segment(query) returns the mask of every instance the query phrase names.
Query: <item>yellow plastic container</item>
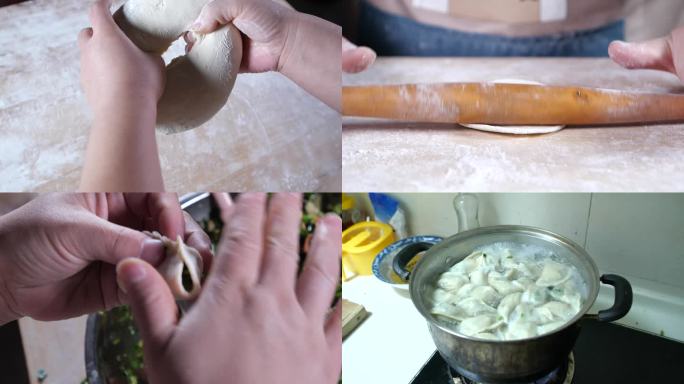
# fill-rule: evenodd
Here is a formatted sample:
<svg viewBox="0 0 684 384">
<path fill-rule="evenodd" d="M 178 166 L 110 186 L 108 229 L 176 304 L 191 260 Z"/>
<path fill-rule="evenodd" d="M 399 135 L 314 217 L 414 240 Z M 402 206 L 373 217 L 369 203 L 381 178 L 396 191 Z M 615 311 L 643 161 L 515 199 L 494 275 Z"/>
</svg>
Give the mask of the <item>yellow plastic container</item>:
<svg viewBox="0 0 684 384">
<path fill-rule="evenodd" d="M 342 249 L 343 279 L 346 281 L 358 275 L 372 275 L 372 264 L 375 257 L 380 251 L 395 241 L 395 234 L 392 227 L 388 224 L 377 222 L 369 221 L 355 224 L 343 231 L 342 236 Z"/>
</svg>

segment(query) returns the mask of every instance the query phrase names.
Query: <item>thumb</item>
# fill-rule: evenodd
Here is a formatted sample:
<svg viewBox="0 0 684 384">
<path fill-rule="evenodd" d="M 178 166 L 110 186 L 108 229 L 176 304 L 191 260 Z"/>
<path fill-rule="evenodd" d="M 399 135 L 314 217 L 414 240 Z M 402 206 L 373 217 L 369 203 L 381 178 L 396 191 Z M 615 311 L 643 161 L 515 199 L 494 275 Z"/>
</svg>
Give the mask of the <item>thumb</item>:
<svg viewBox="0 0 684 384">
<path fill-rule="evenodd" d="M 609 46 L 608 53 L 612 60 L 618 64 L 628 69 L 652 69 L 676 73 L 672 54 L 670 37 L 665 37 L 644 42 L 634 43 L 628 43 L 621 41 L 613 41 Z"/>
<path fill-rule="evenodd" d="M 357 73 L 366 70 L 375 60 L 377 56 L 375 52 L 371 49 L 366 47 L 358 47 L 347 40 L 343 38 L 342 49 L 342 70 L 346 73 Z"/>
<path fill-rule="evenodd" d="M 190 28 L 191 31 L 203 34 L 206 34 L 214 31 L 224 24 L 226 24 L 231 21 L 237 13 L 236 7 L 233 2 L 229 2 L 229 4 L 224 4 L 216 0 L 213 0 L 206 4 L 201 10 L 199 15 L 193 23 Z"/>
<path fill-rule="evenodd" d="M 80 230 L 76 233 L 80 234 L 76 246 L 84 250 L 87 259 L 91 261 L 102 261 L 111 264 L 116 264 L 126 258 L 135 257 L 143 259 L 156 266 L 162 259 L 165 252 L 161 241 L 150 237 L 139 231 L 113 223 L 90 214 L 87 220 L 82 220 Z"/>
<path fill-rule="evenodd" d="M 172 294 L 167 284 L 160 274 L 147 262 L 134 258 L 129 258 L 120 262 L 116 269 L 118 286 L 125 292 L 135 320 L 144 343 L 154 348 L 165 345 L 172 334 L 177 322 L 177 308 Z"/>
</svg>

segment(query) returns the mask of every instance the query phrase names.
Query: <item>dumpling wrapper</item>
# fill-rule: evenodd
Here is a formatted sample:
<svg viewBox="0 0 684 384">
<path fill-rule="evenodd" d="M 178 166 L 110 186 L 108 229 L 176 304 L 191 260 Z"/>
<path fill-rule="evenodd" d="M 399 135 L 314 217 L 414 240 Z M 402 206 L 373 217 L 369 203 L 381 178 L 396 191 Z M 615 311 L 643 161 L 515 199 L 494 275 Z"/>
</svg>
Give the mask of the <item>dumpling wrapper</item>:
<svg viewBox="0 0 684 384">
<path fill-rule="evenodd" d="M 546 126 L 504 126 L 500 125 L 478 124 L 471 123 L 467 124 L 462 124 L 462 126 L 476 130 L 507 134 L 520 135 L 533 135 L 553 133 L 559 131 L 565 127 L 564 125 Z M 491 82 L 495 84 L 516 84 L 539 85 L 545 85 L 539 82 L 516 79 L 501 79 Z"/>
<path fill-rule="evenodd" d="M 176 300 L 191 300 L 196 298 L 199 294 L 201 290 L 201 277 L 203 270 L 203 262 L 200 254 L 196 249 L 185 244 L 181 236 L 174 241 L 164 236 L 157 232 L 149 232 L 145 231 L 144 233 L 151 237 L 162 241 L 166 252 L 164 259 L 157 269 L 169 286 Z M 192 284 L 192 288 L 189 292 L 183 285 L 183 271 L 187 268 Z"/>
</svg>

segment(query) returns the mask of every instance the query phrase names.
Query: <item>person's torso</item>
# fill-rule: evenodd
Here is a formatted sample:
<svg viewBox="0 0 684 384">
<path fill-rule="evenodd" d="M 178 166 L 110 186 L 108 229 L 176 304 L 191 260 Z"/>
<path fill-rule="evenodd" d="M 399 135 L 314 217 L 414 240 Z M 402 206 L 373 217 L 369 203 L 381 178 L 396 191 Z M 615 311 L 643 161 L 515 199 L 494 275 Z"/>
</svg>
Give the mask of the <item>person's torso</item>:
<svg viewBox="0 0 684 384">
<path fill-rule="evenodd" d="M 626 0 L 366 0 L 374 5 L 388 12 L 407 17 L 423 23 L 469 32 L 511 36 L 537 36 L 597 28 L 622 18 Z"/>
</svg>

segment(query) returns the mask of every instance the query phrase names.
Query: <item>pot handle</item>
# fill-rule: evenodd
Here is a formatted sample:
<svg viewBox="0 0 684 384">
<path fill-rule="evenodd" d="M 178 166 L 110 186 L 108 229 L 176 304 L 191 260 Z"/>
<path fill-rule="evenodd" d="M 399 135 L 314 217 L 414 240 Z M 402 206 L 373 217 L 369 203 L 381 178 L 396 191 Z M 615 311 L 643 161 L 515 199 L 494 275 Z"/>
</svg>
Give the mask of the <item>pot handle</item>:
<svg viewBox="0 0 684 384">
<path fill-rule="evenodd" d="M 407 266 L 412 259 L 419 253 L 427 250 L 433 246 L 433 244 L 425 242 L 416 242 L 405 246 L 396 254 L 393 260 L 392 267 L 395 273 L 404 281 L 408 281 L 410 276 L 411 271 Z"/>
<path fill-rule="evenodd" d="M 631 307 L 633 298 L 632 289 L 630 284 L 627 280 L 620 276 L 612 274 L 605 274 L 600 277 L 600 281 L 605 284 L 612 285 L 615 290 L 615 300 L 613 306 L 608 309 L 599 311 L 597 315 L 598 320 L 604 322 L 611 322 L 619 319 L 625 316 L 629 311 Z"/>
</svg>

